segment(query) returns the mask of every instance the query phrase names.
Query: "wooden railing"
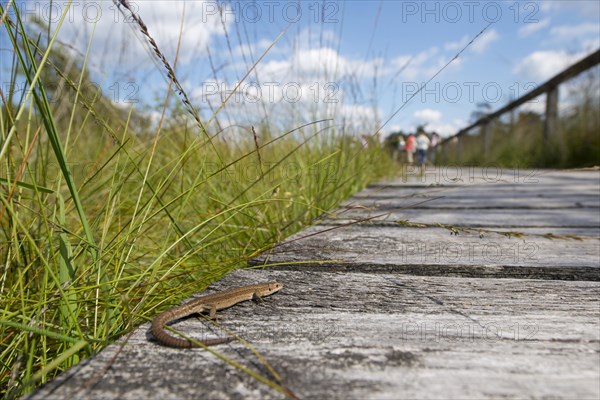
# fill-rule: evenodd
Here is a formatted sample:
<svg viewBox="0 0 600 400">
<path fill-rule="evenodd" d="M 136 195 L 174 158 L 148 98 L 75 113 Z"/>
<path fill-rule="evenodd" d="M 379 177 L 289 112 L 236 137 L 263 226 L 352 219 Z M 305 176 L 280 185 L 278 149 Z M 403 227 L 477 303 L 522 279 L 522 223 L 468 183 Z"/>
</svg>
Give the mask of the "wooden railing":
<svg viewBox="0 0 600 400">
<path fill-rule="evenodd" d="M 534 89 L 496 111 L 482 117 L 470 125 L 462 129 L 454 135 L 443 140 L 439 145 L 442 150 L 443 157 L 447 159 L 447 153 L 450 143 L 456 144 L 457 158 L 460 161 L 461 145 L 461 137 L 465 135 L 475 128 L 480 127 L 480 133 L 483 138 L 483 153 L 487 157 L 491 140 L 491 135 L 489 125 L 494 119 L 545 93 L 547 95 L 543 134 L 545 139 L 550 139 L 554 137 L 557 129 L 558 109 L 559 85 L 566 81 L 595 66 L 600 63 L 600 49 L 569 67 Z"/>
</svg>

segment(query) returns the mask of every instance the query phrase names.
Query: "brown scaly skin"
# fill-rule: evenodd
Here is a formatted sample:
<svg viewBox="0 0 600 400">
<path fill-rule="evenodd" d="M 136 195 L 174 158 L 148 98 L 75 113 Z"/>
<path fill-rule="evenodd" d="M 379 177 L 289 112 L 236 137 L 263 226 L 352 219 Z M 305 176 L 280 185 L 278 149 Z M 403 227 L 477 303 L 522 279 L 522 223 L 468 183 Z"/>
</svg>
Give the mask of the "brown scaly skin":
<svg viewBox="0 0 600 400">
<path fill-rule="evenodd" d="M 215 319 L 217 311 L 230 307 L 242 301 L 256 300 L 274 293 L 281 289 L 283 285 L 277 282 L 272 282 L 268 283 L 250 285 L 236 288 L 213 294 L 200 297 L 180 306 L 172 308 L 163 312 L 156 316 L 152 322 L 151 331 L 154 336 L 158 341 L 167 346 L 177 348 L 183 348 L 202 347 L 189 340 L 175 337 L 169 334 L 165 327 L 168 323 L 195 313 L 208 312 L 210 318 Z M 206 346 L 210 346 L 229 342 L 233 340 L 232 337 L 223 338 L 207 339 L 198 341 Z"/>
</svg>

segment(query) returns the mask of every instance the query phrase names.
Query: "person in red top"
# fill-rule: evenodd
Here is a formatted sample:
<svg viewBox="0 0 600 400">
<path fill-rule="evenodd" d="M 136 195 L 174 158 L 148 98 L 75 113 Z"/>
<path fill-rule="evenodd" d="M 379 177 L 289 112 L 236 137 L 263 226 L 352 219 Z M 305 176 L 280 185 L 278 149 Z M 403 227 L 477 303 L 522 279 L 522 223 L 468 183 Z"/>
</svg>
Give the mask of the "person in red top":
<svg viewBox="0 0 600 400">
<path fill-rule="evenodd" d="M 415 138 L 414 134 L 409 134 L 406 141 L 405 148 L 407 156 L 407 163 L 412 165 L 413 161 L 413 157 L 415 150 Z"/>
</svg>

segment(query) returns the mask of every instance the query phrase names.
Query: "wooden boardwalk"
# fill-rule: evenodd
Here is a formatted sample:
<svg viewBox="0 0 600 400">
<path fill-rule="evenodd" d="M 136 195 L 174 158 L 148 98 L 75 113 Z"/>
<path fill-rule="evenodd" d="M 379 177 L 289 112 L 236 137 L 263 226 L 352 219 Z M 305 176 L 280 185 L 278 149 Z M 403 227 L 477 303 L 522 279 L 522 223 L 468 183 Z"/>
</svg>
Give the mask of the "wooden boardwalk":
<svg viewBox="0 0 600 400">
<path fill-rule="evenodd" d="M 218 289 L 267 280 L 279 280 L 285 288 L 260 304 L 244 303 L 223 312 L 222 325 L 250 341 L 293 393 L 305 399 L 491 398 L 562 398 L 599 399 L 600 393 L 600 171 L 510 171 L 438 168 L 373 185 L 352 197 L 336 211 L 323 216 L 317 225 L 298 234 L 254 261 L 252 265 L 275 264 L 269 269 L 236 271 L 211 288 Z M 201 349 L 179 350 L 162 347 L 152 341 L 146 324 L 127 339 L 113 345 L 37 391 L 30 398 L 146 399 L 203 398 L 284 398 L 282 394 Z M 236 342 L 214 349 L 262 375 L 271 376 L 263 363 L 243 344 Z M 207 333 L 202 320 L 188 319 L 176 327 L 198 338 Z"/>
</svg>

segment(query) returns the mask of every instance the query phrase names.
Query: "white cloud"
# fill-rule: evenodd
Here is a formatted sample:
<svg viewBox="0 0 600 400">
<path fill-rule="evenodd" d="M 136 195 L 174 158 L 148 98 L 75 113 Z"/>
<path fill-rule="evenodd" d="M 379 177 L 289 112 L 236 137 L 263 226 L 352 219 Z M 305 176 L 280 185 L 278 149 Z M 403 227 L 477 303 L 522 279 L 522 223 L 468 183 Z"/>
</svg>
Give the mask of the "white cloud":
<svg viewBox="0 0 600 400">
<path fill-rule="evenodd" d="M 94 35 L 89 56 L 90 64 L 98 69 L 112 72 L 116 63 L 120 70 L 138 68 L 145 69 L 152 64 L 152 58 L 147 54 L 150 50 L 147 41 L 136 24 L 131 21 L 128 10 L 124 10 L 126 17 L 110 2 L 97 3 L 91 2 L 78 3 L 74 2 L 58 36 L 61 41 L 84 53 L 90 37 Z M 189 61 L 200 53 L 204 54 L 207 46 L 214 36 L 224 35 L 220 14 L 214 8 L 216 3 L 205 1 L 143 1 L 141 2 L 131 2 L 132 8 L 146 24 L 149 32 L 170 63 L 174 61 L 180 35 L 181 39 L 179 62 L 184 63 Z M 224 25 L 230 24 L 226 19 Z M 183 28 L 180 34 L 182 22 Z"/>
<path fill-rule="evenodd" d="M 423 109 L 415 112 L 412 127 L 409 131 L 415 131 L 418 125 L 425 125 L 427 132 L 436 132 L 442 136 L 448 136 L 454 134 L 467 125 L 467 123 L 460 119 L 455 119 L 450 122 L 446 122 L 442 121 L 443 114 L 440 111 L 431 109 Z"/>
<path fill-rule="evenodd" d="M 543 1 L 539 2 L 540 10 L 546 13 L 559 13 L 567 11 L 575 11 L 586 17 L 593 16 L 598 16 L 600 13 L 600 2 L 593 0 L 554 0 L 550 1 Z"/>
<path fill-rule="evenodd" d="M 399 56 L 393 59 L 390 64 L 391 66 L 390 70 L 385 72 L 395 73 L 405 81 L 425 81 L 430 78 L 438 72 L 448 63 L 452 56 L 440 54 L 439 48 L 434 46 L 413 56 L 409 55 L 405 55 Z M 456 59 L 447 68 L 447 70 L 460 68 L 461 63 L 461 59 Z"/>
<path fill-rule="evenodd" d="M 345 128 L 348 128 L 368 134 L 373 133 L 379 128 L 380 121 L 378 120 L 377 115 L 380 114 L 379 110 L 374 110 L 373 107 L 355 104 L 348 104 L 340 106 L 336 119 L 337 123 L 341 122 Z"/>
<path fill-rule="evenodd" d="M 431 109 L 427 109 L 419 110 L 414 113 L 415 118 L 424 123 L 437 122 L 441 121 L 442 114 L 441 112 L 436 110 Z"/>
<path fill-rule="evenodd" d="M 382 112 L 372 102 L 373 91 L 364 86 L 371 85 L 375 76 L 382 77 L 391 72 L 382 58 L 360 59 L 340 54 L 334 34 L 326 34 L 322 47 L 314 46 L 315 41 L 321 43 L 320 37 L 310 39 L 312 34 L 302 31 L 296 35 L 278 44 L 276 53 L 269 51 L 267 56 L 228 101 L 219 117 L 222 122 L 233 121 L 237 124 L 268 118 L 268 122 L 281 127 L 298 126 L 304 123 L 321 119 L 333 119 L 340 130 L 358 129 L 362 124 L 364 130 L 377 130 L 377 121 Z M 232 92 L 236 83 L 232 79 L 219 77 L 216 81 L 203 81 L 202 86 L 192 91 L 192 101 L 198 104 L 209 99 L 214 109 Z M 249 68 L 239 58 L 228 65 L 222 74 L 239 80 Z M 263 40 L 243 48 L 237 47 L 233 50 L 235 54 L 248 54 L 251 49 L 256 59 L 258 50 L 270 44 Z M 222 58 L 220 54 L 215 54 L 214 59 Z M 229 59 L 227 53 L 225 63 Z"/>
<path fill-rule="evenodd" d="M 545 81 L 580 59 L 585 55 L 582 53 L 568 53 L 562 49 L 557 51 L 537 51 L 530 54 L 520 61 L 513 70 L 513 73 L 538 82 Z"/>
<path fill-rule="evenodd" d="M 287 59 L 272 60 L 257 68 L 259 82 L 249 79 L 241 84 L 235 94 L 230 97 L 219 119 L 234 121 L 238 124 L 259 120 L 267 115 L 270 123 L 281 127 L 298 126 L 305 123 L 322 119 L 332 119 L 341 131 L 375 131 L 381 111 L 369 105 L 355 104 L 365 99 L 352 97 L 347 93 L 353 90 L 361 91 L 360 80 L 346 84 L 340 75 L 354 71 L 360 66 L 367 70 L 374 69 L 371 63 L 378 64 L 378 60 L 372 60 L 365 63 L 344 57 L 330 47 L 317 49 L 299 49 Z M 203 87 L 193 90 L 192 100 L 198 103 L 209 100 L 215 108 L 234 90 L 235 82 L 221 81 L 203 82 Z"/>
<path fill-rule="evenodd" d="M 480 54 L 484 52 L 490 44 L 498 40 L 499 39 L 499 35 L 495 29 L 492 29 L 485 32 L 478 38 L 473 43 L 470 48 L 474 52 Z"/>
<path fill-rule="evenodd" d="M 535 22 L 527 23 L 520 27 L 518 31 L 519 36 L 524 37 L 530 36 L 536 32 L 549 26 L 550 22 L 551 22 L 551 18 L 546 18 Z"/>
<path fill-rule="evenodd" d="M 467 125 L 467 122 L 460 119 L 455 119 L 449 122 L 437 122 L 427 123 L 425 128 L 427 132 L 437 132 L 440 136 L 445 137 L 455 134 Z M 417 126 L 422 124 L 419 122 L 415 122 L 412 127 L 409 131 L 416 131 Z"/>
<path fill-rule="evenodd" d="M 585 52 L 589 53 L 593 51 L 598 49 L 600 46 L 600 37 L 595 37 L 595 38 L 584 40 L 581 43 L 581 47 Z"/>
<path fill-rule="evenodd" d="M 445 137 L 455 134 L 461 129 L 467 126 L 467 122 L 460 119 L 455 119 L 450 122 L 446 123 L 435 123 L 427 125 L 427 130 L 437 132 L 440 136 Z"/>
<path fill-rule="evenodd" d="M 450 51 L 458 51 L 465 47 L 470 40 L 470 38 L 468 35 L 464 35 L 462 38 L 457 41 L 451 42 L 446 43 L 444 46 L 445 50 Z"/>
<path fill-rule="evenodd" d="M 271 60 L 259 65 L 257 70 L 262 81 L 312 83 L 318 82 L 324 84 L 328 82 L 337 81 L 345 77 L 364 78 L 370 78 L 384 71 L 384 61 L 381 57 L 367 60 L 349 58 L 341 55 L 338 51 L 329 47 L 298 49 L 285 59 Z"/>
<path fill-rule="evenodd" d="M 313 30 L 305 29 L 293 36 L 281 41 L 269 51 L 268 56 L 257 66 L 256 70 L 261 80 L 281 82 L 291 81 L 301 83 L 317 80 L 321 82 L 326 82 L 351 77 L 356 80 L 385 74 L 389 69 L 384 67 L 384 60 L 380 58 L 361 59 L 344 56 L 338 51 L 339 45 L 339 39 L 333 31 L 324 31 L 317 35 Z M 253 50 L 255 58 L 258 58 L 258 48 L 261 52 L 272 43 L 267 40 L 261 40 L 258 44 L 245 45 L 243 49 L 239 47 L 234 48 L 234 54 L 248 54 L 249 50 Z M 239 62 L 228 65 L 229 67 L 241 69 L 243 73 L 247 70 L 248 66 Z M 321 44 L 315 47 L 315 43 Z"/>
<path fill-rule="evenodd" d="M 270 46 L 272 42 L 265 39 L 260 39 L 257 43 L 249 44 L 245 43 L 233 48 L 232 51 L 233 57 L 248 57 L 253 56 L 255 60 L 259 58 L 266 49 Z M 272 54 L 277 52 L 278 48 L 279 47 L 275 46 L 268 51 Z"/>
<path fill-rule="evenodd" d="M 388 124 L 390 125 L 386 125 L 383 129 L 382 132 L 384 132 L 384 136 L 386 136 L 392 133 L 394 133 L 402 130 L 403 128 L 403 126 L 399 124 Z"/>
<path fill-rule="evenodd" d="M 568 49 L 574 52 L 590 52 L 600 47 L 600 25 L 596 23 L 583 22 L 578 24 L 562 25 L 556 26 L 551 28 L 543 44 L 551 47 Z"/>
<path fill-rule="evenodd" d="M 499 39 L 499 35 L 495 29 L 492 29 L 485 32 L 470 45 L 469 49 L 474 52 L 479 54 L 484 52 L 490 44 Z M 448 51 L 455 52 L 462 50 L 472 39 L 469 35 L 464 35 L 460 40 L 444 43 L 444 49 Z"/>
<path fill-rule="evenodd" d="M 552 36 L 558 40 L 565 41 L 569 41 L 577 39 L 583 37 L 591 36 L 600 37 L 600 25 L 596 23 L 583 23 L 578 25 L 566 25 L 553 27 L 550 32 Z"/>
</svg>

